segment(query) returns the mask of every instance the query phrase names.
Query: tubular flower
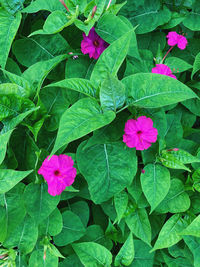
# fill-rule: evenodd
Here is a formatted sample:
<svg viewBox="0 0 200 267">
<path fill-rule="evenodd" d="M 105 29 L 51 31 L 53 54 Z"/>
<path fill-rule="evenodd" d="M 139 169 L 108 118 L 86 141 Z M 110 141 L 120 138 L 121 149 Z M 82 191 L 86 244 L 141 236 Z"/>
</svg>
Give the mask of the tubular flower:
<svg viewBox="0 0 200 267">
<path fill-rule="evenodd" d="M 169 46 L 173 46 L 177 45 L 179 49 L 184 50 L 186 47 L 188 42 L 185 36 L 179 34 L 175 32 L 169 32 L 167 36 L 166 36 L 168 39 L 168 44 Z"/>
<path fill-rule="evenodd" d="M 72 167 L 74 163 L 71 157 L 63 154 L 63 155 L 56 156 L 58 155 L 53 155 L 50 160 L 48 160 L 49 156 L 43 161 L 42 165 L 38 171 L 38 174 L 41 174 L 47 182 L 48 186 L 48 193 L 53 196 L 59 195 L 64 191 L 66 187 L 72 185 L 76 176 L 76 168 Z"/>
<path fill-rule="evenodd" d="M 98 59 L 99 57 L 102 53 L 108 46 L 109 44 L 102 39 L 95 31 L 95 30 L 94 26 L 90 31 L 88 36 L 85 35 L 85 33 L 83 33 L 83 39 L 81 43 L 81 50 L 83 54 L 89 54 L 90 59 L 91 58 Z"/>
<path fill-rule="evenodd" d="M 124 128 L 125 133 L 123 136 L 123 141 L 128 147 L 132 148 L 136 147 L 136 150 L 143 150 L 148 149 L 151 145 L 151 143 L 155 143 L 157 139 L 158 132 L 156 128 L 153 128 L 153 121 L 145 116 L 141 116 L 136 119 L 137 120 L 132 119 L 128 120 L 125 125 L 125 130 Z"/>
<path fill-rule="evenodd" d="M 171 70 L 167 65 L 163 64 L 156 64 L 156 67 L 152 68 L 152 73 L 155 73 L 168 76 L 173 78 L 176 79 L 177 79 L 175 75 L 173 75 Z"/>
</svg>

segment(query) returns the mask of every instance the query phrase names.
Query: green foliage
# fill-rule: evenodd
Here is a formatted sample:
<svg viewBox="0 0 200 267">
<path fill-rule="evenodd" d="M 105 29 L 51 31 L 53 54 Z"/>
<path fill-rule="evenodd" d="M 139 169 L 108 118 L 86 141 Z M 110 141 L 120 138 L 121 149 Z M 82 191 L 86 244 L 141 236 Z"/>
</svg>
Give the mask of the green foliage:
<svg viewBox="0 0 200 267">
<path fill-rule="evenodd" d="M 0 266 L 21 267 L 109 267 L 113 266 L 150 267 L 158 266 L 181 267 L 200 267 L 199 247 L 200 243 L 200 143 L 199 131 L 200 121 L 200 85 L 199 81 L 200 61 L 200 48 L 199 44 L 200 32 L 200 5 L 198 0 L 181 1 L 157 0 L 111 0 L 0 0 Z M 180 34 L 174 47 L 169 45 L 169 31 Z M 159 68 L 159 64 L 164 64 L 162 73 L 152 73 L 152 68 Z M 188 41 L 184 49 L 184 36 Z M 51 190 L 56 191 L 53 196 Z"/>
</svg>

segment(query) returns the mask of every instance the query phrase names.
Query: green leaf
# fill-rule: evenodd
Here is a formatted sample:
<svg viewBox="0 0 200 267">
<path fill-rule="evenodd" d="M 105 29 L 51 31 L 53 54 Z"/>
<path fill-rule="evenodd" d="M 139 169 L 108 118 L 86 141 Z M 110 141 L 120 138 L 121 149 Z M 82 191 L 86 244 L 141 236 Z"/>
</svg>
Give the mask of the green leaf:
<svg viewBox="0 0 200 267">
<path fill-rule="evenodd" d="M 53 11 L 47 18 L 44 24 L 43 29 L 44 30 L 38 30 L 30 34 L 29 37 L 34 35 L 41 34 L 53 34 L 57 33 L 61 31 L 66 27 L 70 26 L 75 20 L 78 14 L 78 12 L 73 14 L 74 15 L 70 16 L 64 12 L 59 10 L 57 11 Z"/>
<path fill-rule="evenodd" d="M 132 31 L 129 31 L 123 35 L 118 39 L 114 42 L 106 49 L 104 51 L 99 58 L 94 68 L 91 76 L 91 80 L 96 86 L 100 85 L 107 76 L 107 72 L 114 76 L 116 76 L 117 73 L 126 56 L 128 52 L 131 36 Z"/>
<path fill-rule="evenodd" d="M 96 101 L 89 98 L 85 98 L 78 101 L 71 107 L 64 112 L 61 118 L 57 136 L 55 144 L 53 149 L 51 155 L 55 153 L 59 149 L 65 145 L 91 132 L 108 124 L 115 119 L 115 113 L 112 111 L 108 111 L 102 114 L 100 107 Z"/>
<path fill-rule="evenodd" d="M 39 224 L 41 222 L 47 217 L 48 217 L 51 213 L 56 207 L 59 202 L 60 198 L 60 196 L 56 196 L 54 197 L 50 195 L 47 191 L 47 185 L 45 184 L 40 184 L 42 185 L 30 183 L 26 188 L 24 192 L 24 197 L 26 205 L 27 212 L 33 219 L 34 217 L 35 222 Z"/>
<path fill-rule="evenodd" d="M 26 70 L 24 72 L 22 75 L 22 77 L 29 81 L 30 84 L 32 88 L 32 93 L 34 94 L 37 89 L 37 91 L 38 93 L 45 79 L 50 72 L 55 66 L 68 57 L 68 55 L 61 55 L 56 57 L 55 57 L 52 59 L 45 61 L 38 62 L 31 66 Z"/>
<path fill-rule="evenodd" d="M 132 25 L 128 25 L 121 17 L 116 16 L 112 14 L 104 14 L 99 20 L 97 25 L 95 29 L 98 34 L 103 39 L 107 42 L 110 43 L 114 42 L 124 34 L 132 29 L 133 29 Z M 128 54 L 136 58 L 140 58 L 137 45 L 136 35 L 134 31 L 133 30 L 130 34 L 132 35 L 131 38 L 129 50 Z"/>
<path fill-rule="evenodd" d="M 183 237 L 184 241 L 191 251 L 194 257 L 194 266 L 196 267 L 200 267 L 200 256 L 199 252 L 200 242 L 200 238 L 198 238 L 191 236 L 185 236 Z"/>
<path fill-rule="evenodd" d="M 22 9 L 23 8 L 23 4 L 25 0 L 1 0 L 0 2 L 3 8 L 7 11 L 12 14 L 15 14 L 17 11 Z"/>
<path fill-rule="evenodd" d="M 165 62 L 166 65 L 169 66 L 172 71 L 172 72 L 176 74 L 176 73 L 183 72 L 192 68 L 192 65 L 188 63 L 182 59 L 181 59 L 177 57 L 170 57 L 166 59 Z"/>
<path fill-rule="evenodd" d="M 139 238 L 143 241 L 149 245 L 150 245 L 151 239 L 151 227 L 146 210 L 144 209 L 146 208 L 138 208 L 127 217 L 126 216 L 125 220 L 129 228 L 135 236 Z"/>
<path fill-rule="evenodd" d="M 15 228 L 20 224 L 21 224 L 25 216 L 26 212 L 26 211 L 23 198 L 23 193 L 25 185 L 22 183 L 18 183 L 17 185 L 13 187 L 10 191 L 3 195 L 0 195 L 1 197 L 1 208 L 3 205 L 5 212 L 3 215 L 3 224 L 0 228 L 0 235 L 1 239 L 0 242 L 3 243 L 6 237 L 12 236 L 13 231 L 15 231 Z M 1 232 L 4 231 L 3 233 Z"/>
<path fill-rule="evenodd" d="M 5 246 L 3 247 L 9 248 L 18 247 L 18 248 L 20 251 L 20 253 L 26 254 L 30 253 L 33 249 L 36 243 L 38 236 L 38 229 L 34 221 L 31 217 L 27 216 L 26 216 L 22 223 L 17 226 L 6 239 L 3 244 Z"/>
<path fill-rule="evenodd" d="M 7 192 L 11 189 L 22 180 L 32 172 L 32 170 L 28 171 L 18 171 L 12 170 L 6 169 L 8 170 L 0 169 L 0 194 L 3 194 Z"/>
<path fill-rule="evenodd" d="M 158 164 L 147 164 L 144 169 L 145 173 L 141 173 L 141 184 L 144 194 L 148 201 L 151 206 L 151 213 L 158 206 L 160 202 L 164 199 L 168 192 L 170 187 L 170 174 L 168 170 L 164 167 Z"/>
<path fill-rule="evenodd" d="M 195 157 L 188 152 L 181 149 L 173 149 L 169 150 L 166 150 L 162 151 L 162 157 L 165 157 L 167 160 L 167 156 L 172 155 L 174 155 L 172 156 L 181 162 L 181 163 L 186 164 L 197 162 L 200 162 L 200 159 L 196 157 Z"/>
<path fill-rule="evenodd" d="M 156 209 L 156 212 L 163 213 L 169 213 L 167 212 L 173 213 L 184 212 L 189 209 L 190 205 L 190 199 L 188 195 L 185 191 L 184 185 L 181 180 L 177 179 L 172 179 L 171 181 L 171 185 L 168 193 L 161 203 L 160 203 Z"/>
<path fill-rule="evenodd" d="M 0 164 L 2 163 L 4 159 L 6 154 L 7 144 L 13 131 L 14 130 L 11 130 L 3 134 L 0 134 L 0 145 L 1 143 L 0 150 Z"/>
<path fill-rule="evenodd" d="M 125 101 L 125 87 L 122 82 L 121 82 L 110 74 L 108 74 L 108 76 L 104 81 L 101 86 L 100 91 L 100 100 L 103 110 L 111 110 L 115 111 L 121 107 L 122 107 Z"/>
<path fill-rule="evenodd" d="M 31 4 L 22 10 L 22 12 L 27 13 L 35 13 L 41 10 L 46 10 L 52 12 L 58 10 L 65 10 L 64 6 L 60 3 L 55 1 L 56 0 L 48 0 L 50 1 L 42 0 L 36 0 L 32 2 L 31 3 Z"/>
<path fill-rule="evenodd" d="M 120 13 L 128 18 L 134 26 L 138 26 L 136 30 L 136 33 L 141 34 L 145 33 L 150 32 L 157 28 L 157 27 L 166 23 L 170 20 L 171 16 L 171 12 L 164 4 L 162 8 L 159 0 L 152 1 L 150 0 L 136 1 L 138 0 L 128 0 L 128 3 L 121 9 Z"/>
<path fill-rule="evenodd" d="M 187 228 L 183 229 L 180 233 L 182 235 L 189 235 L 197 237 L 200 237 L 200 215 L 199 215 L 191 222 L 192 223 L 188 225 Z"/>
<path fill-rule="evenodd" d="M 0 8 L 0 66 L 3 68 L 5 68 L 11 45 L 19 27 L 21 20 L 21 13 L 17 13 L 16 16 L 14 16 L 5 11 L 4 9 Z"/>
<path fill-rule="evenodd" d="M 29 67 L 37 62 L 51 59 L 58 55 L 62 55 L 62 54 L 66 53 L 69 48 L 69 46 L 66 40 L 59 34 L 56 34 L 52 35 L 40 35 L 34 36 L 31 38 L 25 38 L 17 40 L 13 43 L 12 50 L 13 53 L 16 57 L 19 63 L 23 65 L 24 66 Z"/>
<path fill-rule="evenodd" d="M 138 73 L 140 74 L 135 74 L 127 77 L 122 80 L 126 87 L 130 105 L 146 108 L 156 108 L 184 101 L 184 100 L 197 97 L 193 91 L 188 87 L 182 83 L 177 80 L 170 77 L 158 74 L 144 73 Z"/>
<path fill-rule="evenodd" d="M 99 244 L 92 242 L 86 242 L 82 243 L 72 244 L 72 246 L 83 265 L 89 267 L 108 267 L 111 265 L 112 261 L 112 255 L 109 250 Z"/>
<path fill-rule="evenodd" d="M 196 73 L 200 70 L 200 52 L 196 55 L 195 60 L 193 66 L 193 68 L 191 77 L 193 80 L 193 77 L 195 74 Z"/>
<path fill-rule="evenodd" d="M 117 219 L 119 223 L 122 218 L 126 210 L 128 203 L 128 195 L 125 191 L 121 191 L 120 193 L 114 195 L 114 203 L 117 214 Z"/>
<path fill-rule="evenodd" d="M 195 1 L 193 6 L 192 10 L 190 10 L 190 11 L 186 17 L 183 22 L 183 25 L 188 28 L 192 31 L 199 31 L 200 29 L 200 5 L 198 1 Z"/>
<path fill-rule="evenodd" d="M 70 211 L 66 211 L 62 214 L 63 220 L 63 226 L 62 230 L 59 234 L 54 237 L 54 241 L 57 246 L 64 246 L 73 243 L 73 242 L 78 240 L 84 235 L 86 230 L 81 221 L 79 217 L 74 213 Z"/>
<path fill-rule="evenodd" d="M 2 69 L 2 70 L 4 73 L 12 83 L 4 83 L 0 85 L 0 94 L 15 94 L 19 96 L 28 98 L 30 95 L 30 86 L 29 82 L 20 76 L 14 74 Z"/>
<path fill-rule="evenodd" d="M 29 263 L 28 267 L 39 267 L 37 266 L 44 267 L 58 267 L 58 257 L 55 256 L 51 254 L 51 253 L 48 249 L 46 252 L 46 256 L 44 261 L 44 250 L 34 250 L 31 254 L 29 259 Z"/>
<path fill-rule="evenodd" d="M 136 173 L 137 169 L 137 158 L 134 150 L 124 146 L 123 142 L 118 142 L 107 144 L 100 144 L 84 149 L 86 142 L 84 142 L 78 147 L 77 154 L 77 161 L 79 170 L 86 180 L 88 184 L 91 198 L 96 204 L 102 203 L 123 190 L 126 186 L 130 185 Z"/>
<path fill-rule="evenodd" d="M 81 93 L 89 97 L 94 98 L 95 98 L 96 94 L 96 89 L 92 82 L 88 80 L 79 78 L 70 78 L 72 79 L 67 79 L 54 83 L 51 84 L 45 87 L 59 87 L 76 91 Z"/>
<path fill-rule="evenodd" d="M 154 263 L 154 257 L 155 253 L 149 253 L 150 249 L 150 247 L 145 243 L 140 240 L 134 240 L 135 253 L 135 257 L 130 267 L 153 267 Z"/>
<path fill-rule="evenodd" d="M 132 233 L 130 233 L 126 241 L 121 248 L 116 257 L 114 262 L 115 266 L 122 266 L 120 265 L 129 266 L 131 264 L 134 258 L 135 251 L 134 250 L 134 246 Z"/>
<path fill-rule="evenodd" d="M 171 217 L 167 221 L 164 225 L 161 230 L 154 246 L 152 250 L 150 251 L 154 251 L 158 249 L 166 248 L 170 247 L 179 242 L 182 238 L 182 237 L 180 234 L 181 231 L 185 228 L 185 224 L 180 214 L 176 214 Z"/>
</svg>

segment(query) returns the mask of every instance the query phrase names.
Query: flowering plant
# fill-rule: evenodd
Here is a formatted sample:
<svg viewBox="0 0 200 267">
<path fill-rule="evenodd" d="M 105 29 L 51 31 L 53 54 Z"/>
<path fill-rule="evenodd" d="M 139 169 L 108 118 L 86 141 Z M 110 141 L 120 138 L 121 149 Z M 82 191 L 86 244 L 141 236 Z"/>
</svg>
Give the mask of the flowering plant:
<svg viewBox="0 0 200 267">
<path fill-rule="evenodd" d="M 199 1 L 131 0 L 0 0 L 0 110 L 0 266 L 24 267 L 45 266 L 52 267 L 153 266 L 199 266 L 200 224 L 200 140 L 199 136 L 200 114 L 200 82 L 200 51 L 199 40 L 200 34 Z"/>
</svg>

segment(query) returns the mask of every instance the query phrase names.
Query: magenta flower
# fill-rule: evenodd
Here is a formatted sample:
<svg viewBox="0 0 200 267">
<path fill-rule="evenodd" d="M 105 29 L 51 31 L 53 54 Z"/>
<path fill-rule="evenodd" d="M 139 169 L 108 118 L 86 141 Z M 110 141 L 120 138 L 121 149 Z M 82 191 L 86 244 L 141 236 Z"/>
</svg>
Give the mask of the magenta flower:
<svg viewBox="0 0 200 267">
<path fill-rule="evenodd" d="M 148 149 L 151 145 L 151 143 L 155 143 L 157 139 L 158 132 L 156 128 L 153 128 L 153 121 L 145 116 L 141 116 L 135 120 L 133 119 L 128 120 L 125 125 L 125 130 L 124 128 L 125 133 L 123 136 L 123 141 L 128 147 L 132 148 L 136 147 L 136 150 L 143 150 Z"/>
<path fill-rule="evenodd" d="M 173 78 L 176 79 L 177 79 L 175 75 L 173 75 L 171 70 L 167 65 L 163 64 L 156 64 L 156 67 L 152 68 L 152 73 L 155 73 L 168 76 Z"/>
<path fill-rule="evenodd" d="M 102 53 L 108 46 L 109 44 L 102 39 L 95 31 L 95 30 L 94 26 L 90 31 L 88 36 L 85 35 L 85 33 L 83 33 L 83 39 L 81 43 L 81 50 L 83 54 L 89 54 L 90 59 L 91 58 L 98 59 L 99 57 Z"/>
<path fill-rule="evenodd" d="M 168 39 L 168 44 L 169 46 L 173 46 L 177 45 L 179 49 L 184 50 L 186 47 L 188 42 L 185 36 L 181 35 L 177 34 L 179 33 L 173 32 L 169 32 L 167 36 L 166 36 Z"/>
<path fill-rule="evenodd" d="M 59 195 L 64 191 L 66 187 L 72 185 L 76 176 L 76 168 L 72 167 L 74 163 L 71 157 L 63 154 L 63 155 L 56 156 L 58 155 L 53 155 L 50 160 L 48 160 L 49 156 L 43 161 L 42 165 L 38 171 L 38 174 L 41 174 L 47 182 L 48 186 L 48 193 L 53 196 Z"/>
</svg>

